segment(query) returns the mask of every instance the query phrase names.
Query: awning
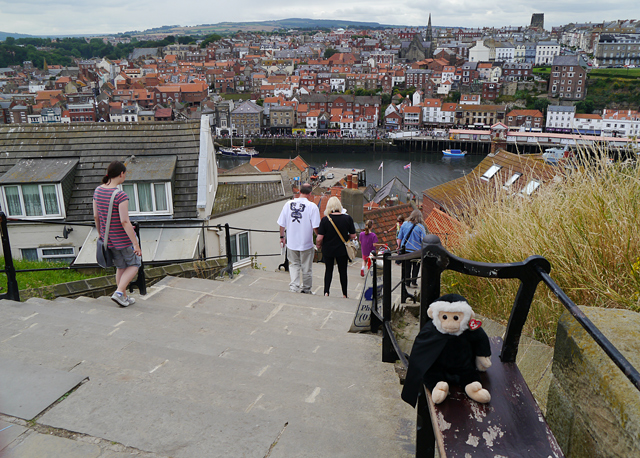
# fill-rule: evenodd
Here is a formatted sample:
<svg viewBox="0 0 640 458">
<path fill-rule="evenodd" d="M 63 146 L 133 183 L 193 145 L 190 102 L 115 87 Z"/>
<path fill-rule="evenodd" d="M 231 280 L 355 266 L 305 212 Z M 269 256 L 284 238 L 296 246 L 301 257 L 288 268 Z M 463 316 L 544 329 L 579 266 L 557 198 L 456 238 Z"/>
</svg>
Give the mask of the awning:
<svg viewBox="0 0 640 458">
<path fill-rule="evenodd" d="M 198 255 L 198 248 L 202 232 L 202 229 L 197 227 L 189 228 L 176 228 L 166 227 L 164 228 L 142 228 L 140 232 L 143 261 L 147 262 L 195 259 Z M 92 228 L 87 237 L 73 265 L 96 265 L 96 245 L 98 237 L 98 233 L 96 229 Z"/>
</svg>

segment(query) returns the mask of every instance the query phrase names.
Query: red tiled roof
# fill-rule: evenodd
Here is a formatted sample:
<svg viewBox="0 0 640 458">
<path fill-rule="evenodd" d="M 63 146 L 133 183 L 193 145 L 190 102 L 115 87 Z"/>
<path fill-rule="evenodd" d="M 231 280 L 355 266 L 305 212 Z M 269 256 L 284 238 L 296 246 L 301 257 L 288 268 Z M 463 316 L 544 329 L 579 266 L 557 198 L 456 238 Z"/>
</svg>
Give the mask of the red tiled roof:
<svg viewBox="0 0 640 458">
<path fill-rule="evenodd" d="M 465 229 L 464 225 L 456 219 L 436 208 L 434 208 L 425 220 L 426 227 L 430 233 L 438 235 L 443 245 L 449 247 L 456 245 Z"/>
<path fill-rule="evenodd" d="M 396 236 L 395 227 L 398 215 L 403 215 L 406 220 L 413 210 L 413 207 L 409 204 L 402 204 L 404 205 L 391 206 L 364 212 L 364 220 L 372 220 L 373 224 L 372 231 L 377 235 L 379 242 L 387 244 L 391 250 L 396 250 Z"/>
</svg>

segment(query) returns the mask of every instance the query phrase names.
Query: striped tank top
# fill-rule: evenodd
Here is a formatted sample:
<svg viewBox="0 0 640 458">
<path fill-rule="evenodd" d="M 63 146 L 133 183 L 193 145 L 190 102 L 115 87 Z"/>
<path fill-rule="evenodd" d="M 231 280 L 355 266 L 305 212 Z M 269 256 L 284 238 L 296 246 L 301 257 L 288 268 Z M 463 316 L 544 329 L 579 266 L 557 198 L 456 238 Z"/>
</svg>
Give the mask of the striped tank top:
<svg viewBox="0 0 640 458">
<path fill-rule="evenodd" d="M 100 186 L 95 189 L 93 197 L 97 205 L 98 214 L 100 223 L 100 237 L 104 239 L 104 235 L 108 213 L 109 203 L 113 192 L 117 192 L 114 202 L 113 207 L 109 232 L 108 247 L 118 250 L 132 246 L 132 242 L 122 226 L 118 209 L 120 203 L 127 201 L 129 199 L 126 193 L 116 188 L 108 188 Z"/>
</svg>

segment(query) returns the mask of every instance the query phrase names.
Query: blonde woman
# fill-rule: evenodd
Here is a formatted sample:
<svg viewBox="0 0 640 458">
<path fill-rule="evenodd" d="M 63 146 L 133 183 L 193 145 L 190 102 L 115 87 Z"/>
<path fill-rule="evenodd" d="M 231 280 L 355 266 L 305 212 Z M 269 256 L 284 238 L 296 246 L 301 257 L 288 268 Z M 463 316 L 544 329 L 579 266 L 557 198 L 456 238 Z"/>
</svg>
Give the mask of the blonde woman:
<svg viewBox="0 0 640 458">
<path fill-rule="evenodd" d="M 346 299 L 348 297 L 347 288 L 347 271 L 348 257 L 345 245 L 337 231 L 339 231 L 345 241 L 356 238 L 356 231 L 354 222 L 351 216 L 343 212 L 343 208 L 338 198 L 334 196 L 329 199 L 322 219 L 318 228 L 318 235 L 316 239 L 317 248 L 322 251 L 323 262 L 325 263 L 324 290 L 324 295 L 329 296 L 330 288 L 333 272 L 334 262 L 338 265 L 340 279 L 343 295 Z"/>
</svg>

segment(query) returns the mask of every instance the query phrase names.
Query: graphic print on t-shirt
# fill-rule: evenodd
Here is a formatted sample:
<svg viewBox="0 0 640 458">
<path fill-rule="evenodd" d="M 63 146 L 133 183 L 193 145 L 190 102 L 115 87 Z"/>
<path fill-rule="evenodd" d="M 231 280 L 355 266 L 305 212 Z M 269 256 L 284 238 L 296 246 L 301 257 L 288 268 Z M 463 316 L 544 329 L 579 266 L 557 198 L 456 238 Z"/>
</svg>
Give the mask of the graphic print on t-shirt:
<svg viewBox="0 0 640 458">
<path fill-rule="evenodd" d="M 290 207 L 292 220 L 292 224 L 294 222 L 301 223 L 301 220 L 303 216 L 302 213 L 304 212 L 305 208 L 305 204 L 300 203 L 296 203 L 295 201 L 290 203 Z"/>
</svg>

